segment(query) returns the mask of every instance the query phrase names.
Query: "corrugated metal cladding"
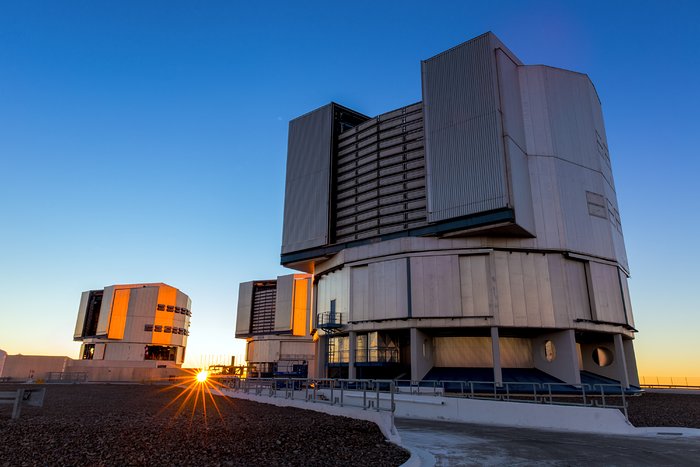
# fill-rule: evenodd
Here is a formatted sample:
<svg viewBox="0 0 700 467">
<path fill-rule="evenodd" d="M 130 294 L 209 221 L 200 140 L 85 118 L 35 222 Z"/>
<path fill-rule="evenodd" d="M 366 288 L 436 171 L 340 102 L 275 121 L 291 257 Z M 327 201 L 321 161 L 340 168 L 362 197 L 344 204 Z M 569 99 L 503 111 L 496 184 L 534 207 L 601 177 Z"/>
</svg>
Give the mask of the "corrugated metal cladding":
<svg viewBox="0 0 700 467">
<path fill-rule="evenodd" d="M 328 244 L 330 171 L 332 152 L 333 104 L 329 104 L 291 121 L 289 128 L 283 231 L 282 254 Z"/>
<path fill-rule="evenodd" d="M 426 155 L 428 210 L 428 222 L 434 222 L 510 206 L 502 136 L 502 128 L 499 105 L 494 46 L 491 34 L 486 34 L 422 62 L 422 77 Z"/>
<path fill-rule="evenodd" d="M 425 176 L 425 165 L 423 135 L 423 116 L 421 102 L 373 118 L 341 133 L 337 138 L 334 183 L 334 241 L 340 243 L 382 235 L 426 225 Z"/>
</svg>

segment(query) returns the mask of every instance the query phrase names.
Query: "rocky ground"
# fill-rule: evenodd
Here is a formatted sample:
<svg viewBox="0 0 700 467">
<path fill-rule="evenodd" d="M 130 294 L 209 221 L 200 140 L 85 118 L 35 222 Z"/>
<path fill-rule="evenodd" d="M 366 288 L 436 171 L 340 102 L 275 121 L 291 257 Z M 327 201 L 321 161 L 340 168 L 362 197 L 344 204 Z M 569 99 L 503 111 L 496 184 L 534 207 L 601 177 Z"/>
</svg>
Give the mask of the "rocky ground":
<svg viewBox="0 0 700 467">
<path fill-rule="evenodd" d="M 664 426 L 677 427 L 700 428 L 700 390 L 697 394 L 646 393 L 640 396 L 628 398 L 628 411 L 630 423 L 638 427 L 660 427 Z"/>
<path fill-rule="evenodd" d="M 372 423 L 293 408 L 283 408 L 243 400 L 220 397 L 206 397 L 206 407 L 198 393 L 182 404 L 187 396 L 181 388 L 134 385 L 48 385 L 44 408 L 23 407 L 20 419 L 10 420 L 10 406 L 0 405 L 0 466 L 65 465 L 115 466 L 132 465 L 191 465 L 195 466 L 272 465 L 338 466 L 346 465 L 398 466 L 409 458 L 407 451 L 385 441 L 378 428 Z M 15 387 L 0 384 L 0 392 Z"/>
</svg>

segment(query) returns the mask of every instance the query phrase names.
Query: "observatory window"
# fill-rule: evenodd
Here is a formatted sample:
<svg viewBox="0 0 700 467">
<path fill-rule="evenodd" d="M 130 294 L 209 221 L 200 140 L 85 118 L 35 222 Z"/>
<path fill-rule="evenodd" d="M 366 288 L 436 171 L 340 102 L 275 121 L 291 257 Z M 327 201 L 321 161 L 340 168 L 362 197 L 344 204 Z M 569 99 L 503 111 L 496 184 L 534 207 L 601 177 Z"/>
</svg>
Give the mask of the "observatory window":
<svg viewBox="0 0 700 467">
<path fill-rule="evenodd" d="M 600 347 L 594 348 L 592 355 L 592 359 L 597 365 L 601 367 L 605 367 L 609 366 L 613 363 L 614 359 L 614 355 L 612 351 L 605 347 Z"/>
<path fill-rule="evenodd" d="M 177 347 L 173 346 L 169 346 L 147 345 L 144 351 L 144 360 L 172 361 L 176 361 L 177 351 Z"/>
<path fill-rule="evenodd" d="M 86 311 L 84 324 L 82 337 L 96 336 L 97 331 L 97 327 L 99 319 L 101 306 L 104 292 L 101 289 L 96 291 L 91 291 L 89 294 Z"/>
<path fill-rule="evenodd" d="M 83 353 L 81 357 L 84 360 L 92 360 L 94 357 L 95 348 L 95 344 L 85 344 L 84 346 Z"/>
<path fill-rule="evenodd" d="M 547 340 L 544 344 L 544 354 L 546 361 L 551 362 L 555 360 L 556 358 L 556 349 L 555 345 L 551 340 Z"/>
</svg>

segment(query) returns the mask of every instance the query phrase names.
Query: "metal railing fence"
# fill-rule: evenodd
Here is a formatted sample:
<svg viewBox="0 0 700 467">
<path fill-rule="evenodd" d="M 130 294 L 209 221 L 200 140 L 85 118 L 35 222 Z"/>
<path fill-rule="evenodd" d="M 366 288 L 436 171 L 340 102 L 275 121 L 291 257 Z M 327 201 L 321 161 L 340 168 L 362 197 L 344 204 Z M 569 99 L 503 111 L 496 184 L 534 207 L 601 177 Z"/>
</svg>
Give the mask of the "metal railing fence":
<svg viewBox="0 0 700 467">
<path fill-rule="evenodd" d="M 395 380 L 395 387 L 397 392 L 407 392 L 414 395 L 429 395 L 449 397 L 463 397 L 473 399 L 556 405 L 568 405 L 620 409 L 628 419 L 627 400 L 629 396 L 621 384 L 578 384 L 527 382 L 512 382 L 506 381 L 499 384 L 492 381 L 473 381 L 425 380 L 421 381 L 401 380 Z"/>
<path fill-rule="evenodd" d="M 359 407 L 366 410 L 395 411 L 395 394 L 408 394 L 418 396 L 438 396 L 537 404 L 562 405 L 619 409 L 628 418 L 627 408 L 629 395 L 621 384 L 581 384 L 522 382 L 507 381 L 500 384 L 492 381 L 444 381 L 376 380 L 280 378 L 249 378 L 225 377 L 220 380 L 225 387 L 237 392 L 340 406 Z"/>
<path fill-rule="evenodd" d="M 640 386 L 648 388 L 668 388 L 691 389 L 700 389 L 700 377 L 676 376 L 640 376 Z"/>
<path fill-rule="evenodd" d="M 361 380 L 339 379 L 285 378 L 248 378 L 226 377 L 218 379 L 222 385 L 231 390 L 247 394 L 305 401 L 311 403 L 334 405 L 342 407 L 358 407 L 366 410 L 385 411 L 394 412 L 395 408 L 394 396 L 395 392 L 393 380 Z M 384 393 L 390 397 L 383 397 Z"/>
</svg>

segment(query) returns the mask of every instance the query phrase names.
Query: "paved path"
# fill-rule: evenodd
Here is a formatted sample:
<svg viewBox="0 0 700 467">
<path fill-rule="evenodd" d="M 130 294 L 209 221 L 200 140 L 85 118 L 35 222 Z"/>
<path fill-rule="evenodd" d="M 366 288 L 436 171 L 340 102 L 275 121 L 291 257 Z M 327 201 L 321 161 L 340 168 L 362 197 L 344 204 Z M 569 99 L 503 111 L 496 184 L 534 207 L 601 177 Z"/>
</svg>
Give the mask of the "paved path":
<svg viewBox="0 0 700 467">
<path fill-rule="evenodd" d="M 660 439 L 656 437 L 629 437 L 556 432 L 431 421 L 400 419 L 396 418 L 395 423 L 404 444 L 432 454 L 437 466 L 519 466 L 530 465 L 561 466 L 655 466 L 659 465 L 700 466 L 700 438 L 686 438 Z"/>
</svg>

